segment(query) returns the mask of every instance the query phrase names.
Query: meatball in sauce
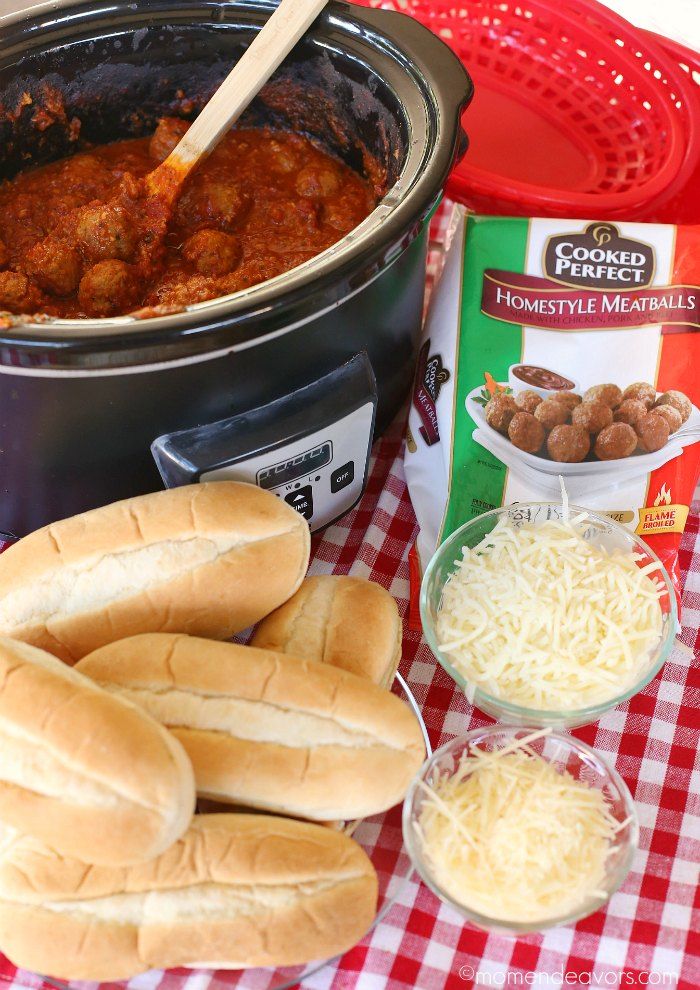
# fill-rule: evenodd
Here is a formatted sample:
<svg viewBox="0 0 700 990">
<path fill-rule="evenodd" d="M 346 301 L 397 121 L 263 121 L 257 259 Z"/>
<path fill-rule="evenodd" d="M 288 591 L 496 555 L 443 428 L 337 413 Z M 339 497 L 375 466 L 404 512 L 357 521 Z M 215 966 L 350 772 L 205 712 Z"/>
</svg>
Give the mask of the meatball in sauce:
<svg viewBox="0 0 700 990">
<path fill-rule="evenodd" d="M 190 125 L 170 117 L 161 121 L 152 137 L 116 142 L 47 165 L 29 169 L 0 186 L 0 214 L 4 220 L 0 249 L 0 309 L 15 313 L 40 313 L 67 318 L 105 317 L 161 306 L 165 311 L 235 292 L 281 274 L 316 256 L 350 232 L 371 212 L 383 190 L 382 178 L 364 179 L 302 135 L 269 129 L 232 130 L 187 180 L 169 222 L 165 243 L 156 251 L 148 252 L 151 217 L 143 205 L 141 180 L 169 155 Z"/>
</svg>

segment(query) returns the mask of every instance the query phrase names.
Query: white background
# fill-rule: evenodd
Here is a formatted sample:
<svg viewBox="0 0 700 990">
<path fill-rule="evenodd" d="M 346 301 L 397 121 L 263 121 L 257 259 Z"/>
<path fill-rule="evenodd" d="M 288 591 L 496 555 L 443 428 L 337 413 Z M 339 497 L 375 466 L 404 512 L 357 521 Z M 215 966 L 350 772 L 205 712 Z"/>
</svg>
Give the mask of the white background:
<svg viewBox="0 0 700 990">
<path fill-rule="evenodd" d="M 689 47 L 700 50 L 700 0 L 602 0 L 605 4 L 615 10 L 630 21 L 641 26 L 673 38 Z"/>
</svg>

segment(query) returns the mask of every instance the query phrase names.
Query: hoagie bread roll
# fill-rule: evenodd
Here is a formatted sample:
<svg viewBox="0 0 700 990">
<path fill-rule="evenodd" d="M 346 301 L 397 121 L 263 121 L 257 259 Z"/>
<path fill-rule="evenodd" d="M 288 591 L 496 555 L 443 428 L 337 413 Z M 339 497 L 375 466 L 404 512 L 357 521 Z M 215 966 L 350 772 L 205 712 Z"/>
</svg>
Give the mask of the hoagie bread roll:
<svg viewBox="0 0 700 990">
<path fill-rule="evenodd" d="M 376 912 L 377 882 L 375 871 L 362 849 L 347 837 L 315 825 L 265 815 L 197 815 L 185 836 L 152 862 L 122 870 L 84 866 L 25 836 L 6 847 L 0 859 L 0 944 L 14 965 L 66 980 L 124 980 L 148 969 L 213 964 L 218 968 L 290 965 L 333 956 L 350 948 L 364 935 Z"/>
<path fill-rule="evenodd" d="M 180 743 L 141 709 L 99 688 L 95 683 L 41 650 L 9 639 L 0 639 L 0 822 L 48 842 L 63 854 L 78 857 L 87 862 L 118 866 L 143 861 L 159 854 L 186 831 L 194 810 L 195 796 L 193 769 Z"/>
<path fill-rule="evenodd" d="M 260 622 L 251 641 L 254 646 L 331 664 L 387 687 L 391 685 L 401 657 L 402 625 L 395 600 L 385 589 L 376 583 L 355 577 L 322 575 L 306 578 L 294 596 Z"/>
<path fill-rule="evenodd" d="M 84 658 L 76 668 L 103 687 L 142 706 L 179 738 L 194 766 L 199 796 L 318 821 L 359 818 L 378 813 L 400 802 L 425 755 L 421 729 L 411 710 L 398 698 L 366 680 L 329 665 L 250 647 L 171 634 L 148 634 L 113 643 Z"/>
<path fill-rule="evenodd" d="M 257 621 L 291 596 L 300 584 L 308 566 L 310 539 L 308 523 L 283 501 L 253 485 L 223 481 L 173 489 L 126 500 L 52 524 L 25 537 L 0 556 L 0 633 L 36 645 L 71 663 L 104 644 L 139 632 L 176 630 L 223 640 Z"/>
</svg>

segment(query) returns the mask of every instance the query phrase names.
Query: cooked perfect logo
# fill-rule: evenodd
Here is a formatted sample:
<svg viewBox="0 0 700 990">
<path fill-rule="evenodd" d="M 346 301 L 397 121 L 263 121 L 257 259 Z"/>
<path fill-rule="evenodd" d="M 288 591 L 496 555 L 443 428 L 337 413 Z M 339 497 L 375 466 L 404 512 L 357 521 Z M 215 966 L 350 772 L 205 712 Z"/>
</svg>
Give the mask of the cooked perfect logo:
<svg viewBox="0 0 700 990">
<path fill-rule="evenodd" d="M 438 353 L 429 357 L 430 345 L 429 339 L 424 342 L 419 355 L 413 397 L 413 404 L 422 422 L 419 431 L 427 446 L 431 446 L 439 441 L 439 436 L 436 406 L 441 387 L 450 379 L 450 372 L 443 366 L 441 357 Z"/>
<path fill-rule="evenodd" d="M 618 228 L 614 224 L 596 222 L 588 225 L 583 233 L 575 233 L 551 236 L 546 243 L 543 262 L 544 273 L 550 278 L 567 285 L 601 289 L 643 287 L 651 284 L 655 269 L 654 249 L 649 245 L 621 236 Z"/>
</svg>

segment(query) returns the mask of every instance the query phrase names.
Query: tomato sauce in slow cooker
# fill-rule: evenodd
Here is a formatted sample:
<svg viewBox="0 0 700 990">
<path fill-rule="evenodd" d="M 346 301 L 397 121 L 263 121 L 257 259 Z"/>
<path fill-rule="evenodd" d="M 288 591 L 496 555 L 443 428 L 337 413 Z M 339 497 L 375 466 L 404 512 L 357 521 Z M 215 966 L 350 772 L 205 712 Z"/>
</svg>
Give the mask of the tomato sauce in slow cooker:
<svg viewBox="0 0 700 990">
<path fill-rule="evenodd" d="M 359 224 L 373 209 L 381 193 L 380 183 L 365 179 L 301 135 L 268 129 L 232 130 L 189 178 L 169 220 L 165 242 L 152 252 L 148 251 L 148 216 L 139 214 L 139 181 L 165 159 L 187 128 L 186 122 L 170 118 L 161 121 L 153 137 L 115 142 L 22 173 L 0 186 L 0 310 L 16 314 L 41 313 L 64 318 L 90 318 L 120 315 L 140 310 L 168 311 L 247 288 L 293 268 L 331 246 Z"/>
</svg>

